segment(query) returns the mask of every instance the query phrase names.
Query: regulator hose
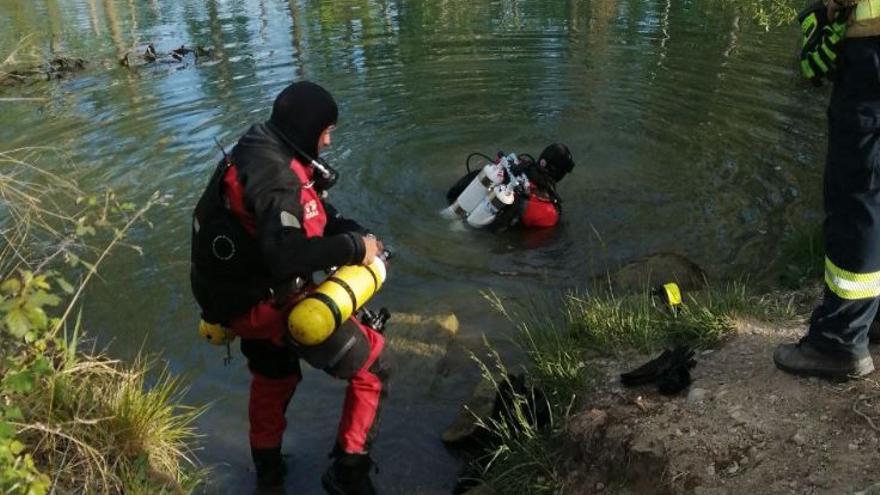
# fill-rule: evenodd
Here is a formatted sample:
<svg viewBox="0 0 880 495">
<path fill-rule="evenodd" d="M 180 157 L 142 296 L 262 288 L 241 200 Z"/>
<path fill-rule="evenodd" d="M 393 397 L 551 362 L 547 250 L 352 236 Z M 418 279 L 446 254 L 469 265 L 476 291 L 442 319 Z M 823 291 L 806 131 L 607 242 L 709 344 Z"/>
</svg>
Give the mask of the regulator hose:
<svg viewBox="0 0 880 495">
<path fill-rule="evenodd" d="M 465 165 L 467 173 L 471 173 L 470 162 L 472 158 L 476 156 L 481 157 L 485 159 L 489 162 L 493 162 L 493 159 L 486 155 L 480 152 L 473 152 L 466 158 Z"/>
</svg>

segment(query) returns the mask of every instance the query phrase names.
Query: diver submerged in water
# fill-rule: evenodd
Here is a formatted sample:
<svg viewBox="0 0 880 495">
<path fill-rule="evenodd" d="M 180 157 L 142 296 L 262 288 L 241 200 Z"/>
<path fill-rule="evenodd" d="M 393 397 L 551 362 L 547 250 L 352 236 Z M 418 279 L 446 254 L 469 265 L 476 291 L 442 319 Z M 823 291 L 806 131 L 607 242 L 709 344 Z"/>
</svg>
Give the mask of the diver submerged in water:
<svg viewBox="0 0 880 495">
<path fill-rule="evenodd" d="M 542 228 L 556 226 L 562 210 L 562 201 L 556 190 L 556 185 L 576 166 L 567 145 L 554 143 L 545 148 L 537 160 L 526 154 L 519 155 L 499 153 L 495 160 L 478 153 L 470 154 L 466 164 L 469 172 L 447 191 L 448 207 L 440 213 L 447 218 L 461 218 L 471 227 L 500 231 L 519 225 L 528 228 Z M 469 162 L 475 156 L 482 156 L 489 162 L 481 169 L 470 171 Z"/>
</svg>

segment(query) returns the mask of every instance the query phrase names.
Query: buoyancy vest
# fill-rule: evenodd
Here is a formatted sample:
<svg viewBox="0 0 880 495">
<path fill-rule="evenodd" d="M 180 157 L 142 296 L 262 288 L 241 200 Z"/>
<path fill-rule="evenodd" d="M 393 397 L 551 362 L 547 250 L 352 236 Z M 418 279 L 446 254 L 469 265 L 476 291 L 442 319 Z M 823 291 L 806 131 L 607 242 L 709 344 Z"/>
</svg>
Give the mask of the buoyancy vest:
<svg viewBox="0 0 880 495">
<path fill-rule="evenodd" d="M 238 178 L 238 172 L 234 164 L 223 161 L 218 166 L 196 207 L 193 220 L 191 258 L 191 283 L 194 295 L 202 310 L 202 318 L 213 323 L 225 323 L 259 303 L 277 295 L 276 288 L 290 286 L 289 281 L 276 281 L 262 261 L 254 217 L 245 207 L 244 188 Z M 290 225 L 303 228 L 307 237 L 322 236 L 327 220 L 325 209 L 318 192 L 312 187 L 311 170 L 293 158 L 288 165 L 300 182 L 299 202 L 303 210 L 302 225 Z M 290 222 L 298 224 L 299 220 L 290 215 Z"/>
<path fill-rule="evenodd" d="M 559 211 L 557 206 L 553 200 L 537 195 L 533 188 L 530 193 L 522 213 L 520 221 L 524 227 L 540 228 L 553 227 L 559 222 Z"/>
<path fill-rule="evenodd" d="M 880 36 L 880 0 L 860 0 L 855 6 L 849 20 L 846 32 L 846 37 L 861 37 Z"/>
</svg>

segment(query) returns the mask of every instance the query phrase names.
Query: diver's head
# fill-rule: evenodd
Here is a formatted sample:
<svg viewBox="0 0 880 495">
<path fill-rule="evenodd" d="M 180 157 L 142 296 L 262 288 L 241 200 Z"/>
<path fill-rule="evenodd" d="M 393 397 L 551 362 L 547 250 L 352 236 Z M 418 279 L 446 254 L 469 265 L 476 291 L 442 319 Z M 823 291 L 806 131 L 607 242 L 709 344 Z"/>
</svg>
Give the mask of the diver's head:
<svg viewBox="0 0 880 495">
<path fill-rule="evenodd" d="M 321 149 L 330 144 L 330 133 L 337 122 L 338 114 L 338 108 L 335 101 L 330 93 L 320 85 L 307 81 L 299 81 L 288 86 L 276 97 L 269 121 L 282 135 L 310 156 L 302 158 L 316 158 Z"/>
<path fill-rule="evenodd" d="M 564 176 L 572 171 L 575 165 L 573 158 L 570 151 L 566 145 L 559 143 L 555 143 L 548 146 L 543 150 L 538 159 L 538 166 L 548 174 L 553 180 L 557 182 L 561 181 Z"/>
</svg>

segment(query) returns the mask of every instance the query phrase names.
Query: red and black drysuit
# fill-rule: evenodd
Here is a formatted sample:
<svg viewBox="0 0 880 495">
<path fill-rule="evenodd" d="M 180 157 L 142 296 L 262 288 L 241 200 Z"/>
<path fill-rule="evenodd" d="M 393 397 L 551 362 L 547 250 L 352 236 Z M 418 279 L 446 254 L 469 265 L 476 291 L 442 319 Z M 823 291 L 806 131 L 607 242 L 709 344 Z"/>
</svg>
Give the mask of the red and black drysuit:
<svg viewBox="0 0 880 495">
<path fill-rule="evenodd" d="M 314 347 L 294 346 L 287 337 L 287 314 L 303 293 L 313 272 L 349 264 L 359 264 L 364 257 L 363 228 L 352 220 L 342 218 L 330 204 L 324 202 L 313 184 L 313 168 L 303 164 L 271 123 L 252 126 L 234 148 L 228 160 L 219 165 L 196 209 L 193 239 L 192 287 L 206 319 L 227 325 L 241 338 L 241 348 L 252 374 L 249 405 L 250 441 L 253 450 L 279 449 L 286 425 L 285 411 L 301 378 L 299 357 L 335 377 L 349 382 L 338 432 L 336 449 L 346 453 L 364 453 L 375 433 L 381 401 L 386 394 L 388 371 L 383 354 L 384 338 L 380 333 L 353 319 L 340 327 L 326 342 Z"/>
</svg>

